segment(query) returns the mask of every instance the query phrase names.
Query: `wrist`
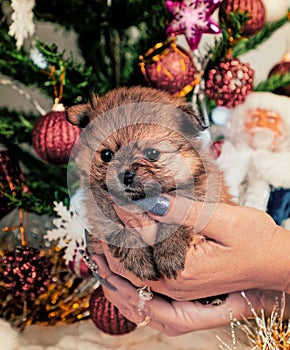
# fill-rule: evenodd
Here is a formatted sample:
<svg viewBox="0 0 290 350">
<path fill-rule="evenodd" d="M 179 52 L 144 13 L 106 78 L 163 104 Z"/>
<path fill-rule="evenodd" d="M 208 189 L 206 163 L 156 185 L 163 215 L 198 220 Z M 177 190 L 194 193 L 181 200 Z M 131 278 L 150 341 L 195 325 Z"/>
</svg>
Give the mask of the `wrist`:
<svg viewBox="0 0 290 350">
<path fill-rule="evenodd" d="M 271 251 L 272 253 L 268 260 L 269 260 L 264 272 L 266 276 L 268 284 L 267 287 L 269 289 L 278 290 L 290 294 L 290 231 L 282 227 L 277 226 L 273 242 L 271 242 L 273 245 Z"/>
</svg>

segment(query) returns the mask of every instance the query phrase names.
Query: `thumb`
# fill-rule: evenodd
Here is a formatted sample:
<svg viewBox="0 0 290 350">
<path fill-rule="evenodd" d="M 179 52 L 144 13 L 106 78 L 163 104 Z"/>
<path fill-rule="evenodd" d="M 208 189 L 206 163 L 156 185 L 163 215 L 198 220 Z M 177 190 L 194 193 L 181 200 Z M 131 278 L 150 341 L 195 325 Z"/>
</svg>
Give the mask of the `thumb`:
<svg viewBox="0 0 290 350">
<path fill-rule="evenodd" d="M 219 241 L 227 240 L 226 239 L 227 234 L 231 234 L 236 221 L 235 218 L 239 219 L 241 214 L 238 207 L 223 203 L 211 203 L 194 201 L 190 199 L 182 197 L 175 197 L 168 195 L 162 194 L 162 201 L 157 205 L 162 206 L 161 210 L 159 207 L 157 214 L 152 206 L 152 203 L 147 213 L 152 218 L 157 221 L 168 224 L 178 224 L 187 227 L 192 227 L 195 233 L 199 233 L 206 237 Z"/>
</svg>

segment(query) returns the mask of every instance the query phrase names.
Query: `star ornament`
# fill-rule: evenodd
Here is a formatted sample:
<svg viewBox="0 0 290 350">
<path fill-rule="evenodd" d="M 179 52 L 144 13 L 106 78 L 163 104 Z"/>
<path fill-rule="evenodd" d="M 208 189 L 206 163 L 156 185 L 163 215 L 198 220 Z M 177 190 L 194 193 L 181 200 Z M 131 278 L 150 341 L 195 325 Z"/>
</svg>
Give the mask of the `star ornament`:
<svg viewBox="0 0 290 350">
<path fill-rule="evenodd" d="M 192 0 L 172 1 L 166 0 L 165 4 L 168 10 L 174 17 L 167 28 L 166 33 L 171 36 L 175 36 L 180 34 L 184 34 L 189 45 L 192 50 L 198 49 L 197 48 L 203 33 L 214 34 L 219 34 L 221 30 L 220 26 L 211 17 L 211 16 L 218 6 L 221 4 L 222 0 Z"/>
</svg>

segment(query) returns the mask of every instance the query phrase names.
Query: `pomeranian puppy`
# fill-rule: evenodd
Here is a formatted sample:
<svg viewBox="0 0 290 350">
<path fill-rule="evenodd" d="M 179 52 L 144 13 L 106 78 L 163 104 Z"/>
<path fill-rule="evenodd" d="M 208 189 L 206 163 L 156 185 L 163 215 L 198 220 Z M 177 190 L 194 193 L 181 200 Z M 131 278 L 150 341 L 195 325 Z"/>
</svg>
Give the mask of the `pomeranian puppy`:
<svg viewBox="0 0 290 350">
<path fill-rule="evenodd" d="M 114 208 L 114 204 L 145 216 L 147 211 L 141 211 L 137 203 L 158 197 L 164 193 L 189 198 L 193 200 L 211 202 L 232 202 L 221 173 L 200 135 L 203 129 L 199 115 L 187 103 L 185 99 L 171 95 L 163 91 L 145 87 L 123 87 L 108 92 L 102 97 L 94 96 L 89 103 L 72 106 L 67 109 L 67 119 L 73 124 L 83 128 L 76 150 L 75 159 L 79 166 L 81 185 L 85 194 L 84 203 L 88 229 L 93 250 L 97 251 L 100 240 L 106 241 L 113 256 L 118 258 L 123 267 L 143 280 L 156 280 L 165 275 L 169 278 L 176 278 L 179 272 L 183 270 L 186 253 L 190 245 L 199 243 L 201 235 L 197 235 L 194 228 L 158 223 L 154 240 L 150 242 L 133 227 L 126 227 Z"/>
</svg>

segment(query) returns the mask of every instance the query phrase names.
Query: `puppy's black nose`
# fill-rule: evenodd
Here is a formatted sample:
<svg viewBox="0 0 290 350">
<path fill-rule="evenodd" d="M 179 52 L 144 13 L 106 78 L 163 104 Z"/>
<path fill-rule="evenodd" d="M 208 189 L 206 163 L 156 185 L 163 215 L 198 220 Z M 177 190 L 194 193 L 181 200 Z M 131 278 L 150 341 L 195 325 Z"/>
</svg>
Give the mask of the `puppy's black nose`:
<svg viewBox="0 0 290 350">
<path fill-rule="evenodd" d="M 124 171 L 126 172 L 120 172 L 118 176 L 121 182 L 122 183 L 124 183 L 127 187 L 127 185 L 131 185 L 133 182 L 136 175 L 134 171 L 128 170 Z"/>
</svg>

